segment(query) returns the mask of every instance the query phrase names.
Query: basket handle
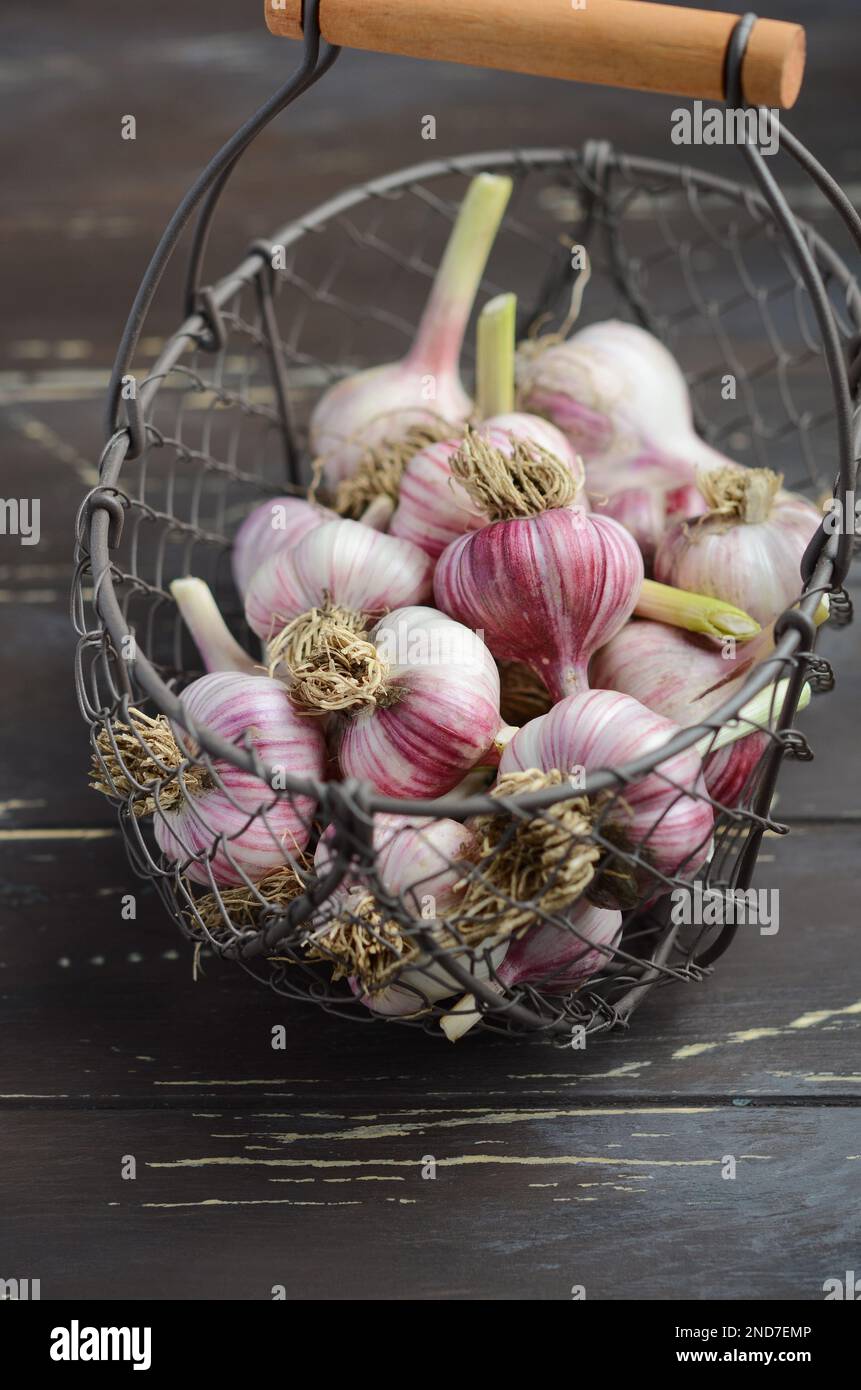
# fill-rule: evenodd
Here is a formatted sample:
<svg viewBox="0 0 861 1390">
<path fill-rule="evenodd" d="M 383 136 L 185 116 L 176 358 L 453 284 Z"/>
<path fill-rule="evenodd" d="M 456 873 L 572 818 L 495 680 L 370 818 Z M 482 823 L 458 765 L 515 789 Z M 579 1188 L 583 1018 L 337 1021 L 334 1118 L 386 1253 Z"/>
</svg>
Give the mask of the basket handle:
<svg viewBox="0 0 861 1390">
<path fill-rule="evenodd" d="M 320 33 L 331 45 L 677 95 L 687 98 L 726 99 L 726 52 L 739 15 L 630 0 L 321 0 Z M 805 30 L 797 24 L 757 18 L 749 37 L 742 70 L 743 97 L 747 104 L 787 109 L 794 105 L 801 87 L 805 60 Z M 264 0 L 266 24 L 273 35 L 295 39 L 302 38 L 303 0 Z"/>
</svg>

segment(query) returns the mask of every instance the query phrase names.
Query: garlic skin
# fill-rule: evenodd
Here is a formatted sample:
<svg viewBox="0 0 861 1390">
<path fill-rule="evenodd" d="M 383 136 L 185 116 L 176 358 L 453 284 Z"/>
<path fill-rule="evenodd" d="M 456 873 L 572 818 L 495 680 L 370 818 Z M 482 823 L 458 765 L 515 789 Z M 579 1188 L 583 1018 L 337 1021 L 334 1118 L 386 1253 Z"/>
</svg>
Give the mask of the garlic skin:
<svg viewBox="0 0 861 1390">
<path fill-rule="evenodd" d="M 802 556 L 819 523 L 821 515 L 807 499 L 779 491 L 781 479 L 767 470 L 728 465 L 700 483 L 713 503 L 726 496 L 723 480 L 727 478 L 729 487 L 743 494 L 724 503 L 725 510 L 715 507 L 693 524 L 678 523 L 665 533 L 657 548 L 654 565 L 656 580 L 735 603 L 764 627 L 799 598 L 802 586 L 800 571 Z"/>
<path fill-rule="evenodd" d="M 410 541 L 435 560 L 454 539 L 488 524 L 488 516 L 476 506 L 461 483 L 452 475 L 450 462 L 463 443 L 460 438 L 433 444 L 415 454 L 406 467 L 401 481 L 399 501 L 391 520 L 388 533 Z M 568 465 L 581 495 L 584 484 L 583 466 L 560 431 L 541 417 L 512 412 L 486 420 L 475 431 L 502 454 L 510 455 L 514 438 L 527 439 L 547 450 Z M 585 498 L 578 496 L 578 502 L 585 502 Z"/>
<path fill-rule="evenodd" d="M 628 694 L 657 713 L 683 727 L 703 722 L 727 699 L 751 668 L 774 649 L 773 627 L 766 628 L 748 644 L 736 646 L 727 657 L 708 640 L 661 623 L 637 619 L 628 623 L 593 659 L 589 672 L 593 686 Z M 709 793 L 723 806 L 735 806 L 769 741 L 769 734 L 756 732 L 704 757 L 704 776 Z"/>
<path fill-rule="evenodd" d="M 310 429 L 312 450 L 323 462 L 325 480 L 331 488 L 352 474 L 367 449 L 403 439 L 412 428 L 449 422 L 454 428 L 468 419 L 474 407 L 459 378 L 458 363 L 472 306 L 513 186 L 509 177 L 483 173 L 473 179 L 464 199 L 438 271 L 411 350 L 403 360 L 358 373 L 337 383 L 324 394 L 313 412 Z"/>
<path fill-rule="evenodd" d="M 384 703 L 365 706 L 342 717 L 335 732 L 338 760 L 344 776 L 367 779 L 384 795 L 423 798 L 448 793 L 481 759 L 494 760 L 494 745 L 503 725 L 499 710 L 499 674 L 491 653 L 476 633 L 431 608 L 413 606 L 397 609 L 381 620 L 369 635 L 386 667 Z"/>
<path fill-rule="evenodd" d="M 272 554 L 284 547 L 290 547 L 311 530 L 324 523 L 335 519 L 334 514 L 327 509 L 293 496 L 281 496 L 264 501 L 252 510 L 240 525 L 234 538 L 231 560 L 232 572 L 237 591 L 244 600 L 251 579 L 256 569 Z"/>
<path fill-rule="evenodd" d="M 564 995 L 578 988 L 591 977 L 605 970 L 621 937 L 622 915 L 619 910 L 596 907 L 586 901 L 580 901 L 567 916 L 571 930 L 548 923 L 538 923 L 510 942 L 504 959 L 496 970 L 497 980 L 509 987 L 526 983 L 532 984 L 541 994 Z"/>
<path fill-rule="evenodd" d="M 260 779 L 226 761 L 213 760 L 219 783 L 192 797 L 187 794 L 176 809 L 155 812 L 154 829 L 156 841 L 167 859 L 182 866 L 187 877 L 197 883 L 232 887 L 259 878 L 284 863 L 285 852 L 297 853 L 307 845 L 315 802 L 310 796 L 279 795 Z M 313 721 L 304 720 L 294 712 L 282 684 L 267 677 L 229 671 L 203 675 L 184 691 L 181 700 L 190 720 L 203 725 L 232 742 L 239 743 L 245 735 L 265 764 L 292 777 L 323 780 L 325 749 L 322 731 Z M 171 724 L 179 748 L 192 754 L 195 743 L 180 725 Z M 208 856 L 186 862 L 192 854 Z"/>
<path fill-rule="evenodd" d="M 546 714 L 535 719 L 516 732 L 501 754 L 499 774 L 530 769 L 571 773 L 577 768 L 590 772 L 622 766 L 665 744 L 678 727 L 629 696 L 612 691 L 592 690 L 565 698 Z M 700 756 L 690 748 L 662 762 L 657 769 L 633 783 L 625 785 L 606 815 L 605 830 L 612 829 L 662 876 L 690 878 L 708 857 L 714 819 L 707 798 Z M 655 882 L 646 874 L 646 881 L 653 890 Z M 638 870 L 635 876 L 639 884 L 644 876 Z M 625 907 L 627 903 L 615 900 L 614 906 Z"/>
<path fill-rule="evenodd" d="M 452 543 L 439 558 L 433 583 L 437 607 L 462 623 L 481 631 L 495 658 L 525 662 L 540 677 L 556 701 L 586 687 L 589 657 L 624 625 L 635 608 L 644 576 L 642 557 L 632 536 L 614 520 L 574 508 L 554 508 L 536 515 L 492 523 Z"/>
<path fill-rule="evenodd" d="M 545 416 L 560 428 L 587 464 L 587 485 L 590 496 L 611 496 L 622 487 L 694 482 L 695 471 L 721 465 L 727 461 L 696 435 L 687 383 L 673 356 L 654 336 L 636 325 L 611 320 L 586 326 L 564 342 L 543 349 L 540 342 L 522 344 L 518 350 L 517 373 L 520 408 Z"/>
<path fill-rule="evenodd" d="M 402 605 L 420 602 L 431 593 L 433 564 L 426 554 L 408 542 L 381 533 L 352 520 L 340 519 L 313 528 L 292 547 L 276 551 L 254 572 L 246 598 L 246 618 L 253 631 L 266 642 L 291 619 L 329 602 L 359 614 L 380 614 Z"/>
</svg>

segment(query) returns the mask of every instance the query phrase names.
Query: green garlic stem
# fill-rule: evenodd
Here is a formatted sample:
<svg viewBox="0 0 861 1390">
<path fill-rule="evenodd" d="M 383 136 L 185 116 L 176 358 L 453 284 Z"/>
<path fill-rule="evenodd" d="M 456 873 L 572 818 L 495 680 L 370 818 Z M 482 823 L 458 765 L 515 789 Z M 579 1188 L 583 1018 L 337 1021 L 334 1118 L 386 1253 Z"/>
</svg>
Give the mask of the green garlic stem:
<svg viewBox="0 0 861 1390">
<path fill-rule="evenodd" d="M 719 640 L 730 636 L 741 642 L 748 641 L 760 632 L 760 625 L 751 616 L 734 606 L 719 599 L 682 590 L 650 580 L 644 580 L 635 610 L 639 616 L 675 626 Z"/>
<path fill-rule="evenodd" d="M 714 733 L 707 734 L 695 744 L 697 752 L 703 757 L 747 736 L 752 733 L 771 729 L 782 707 L 789 685 L 789 677 L 767 686 L 744 705 L 734 718 Z M 801 691 L 798 706 L 799 712 L 807 708 L 811 698 L 811 686 L 805 683 Z"/>
<path fill-rule="evenodd" d="M 513 412 L 515 399 L 514 380 L 517 298 L 511 293 L 497 296 L 485 305 L 478 319 L 477 332 L 477 366 L 476 401 L 480 418 L 485 419 Z"/>
<path fill-rule="evenodd" d="M 230 632 L 208 585 L 199 578 L 189 576 L 172 581 L 170 587 L 171 593 L 200 654 L 207 672 L 234 671 L 257 675 L 265 674 L 260 665 L 243 649 Z"/>
<path fill-rule="evenodd" d="M 456 369 L 465 331 L 486 265 L 514 185 L 510 177 L 483 173 L 472 180 L 460 208 L 424 311 L 410 356 L 426 371 L 439 372 Z"/>
</svg>

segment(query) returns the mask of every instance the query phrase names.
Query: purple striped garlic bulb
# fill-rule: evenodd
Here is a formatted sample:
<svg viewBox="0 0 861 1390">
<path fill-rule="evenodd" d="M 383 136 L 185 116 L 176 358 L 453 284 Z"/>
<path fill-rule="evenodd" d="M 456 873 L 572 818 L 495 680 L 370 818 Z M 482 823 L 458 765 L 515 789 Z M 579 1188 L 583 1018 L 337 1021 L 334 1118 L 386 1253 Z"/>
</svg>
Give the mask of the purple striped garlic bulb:
<svg viewBox="0 0 861 1390">
<path fill-rule="evenodd" d="M 414 455 L 405 468 L 400 485 L 399 500 L 389 527 L 390 534 L 409 540 L 435 560 L 454 539 L 487 524 L 488 518 L 452 472 L 451 463 L 465 444 L 463 438 L 431 444 Z M 512 412 L 489 419 L 476 428 L 475 433 L 503 455 L 510 457 L 518 439 L 532 443 L 558 458 L 569 468 L 574 484 L 572 503 L 585 504 L 583 466 L 560 431 L 540 417 Z"/>
<path fill-rule="evenodd" d="M 619 522 L 633 535 L 639 546 L 648 572 L 653 568 L 656 549 L 667 530 L 678 522 L 694 518 L 706 512 L 707 505 L 700 491 L 694 484 L 674 484 L 667 488 L 658 484 L 625 487 L 603 499 L 595 499 L 592 504 L 598 514 L 608 516 Z"/>
<path fill-rule="evenodd" d="M 543 994 L 565 995 L 579 988 L 589 979 L 605 970 L 621 937 L 622 915 L 619 910 L 598 907 L 584 900 L 577 903 L 568 913 L 566 926 L 538 922 L 510 942 L 504 958 L 496 971 L 497 979 L 508 988 L 527 982 Z"/>
<path fill-rule="evenodd" d="M 633 532 L 649 566 L 661 536 L 673 520 L 698 515 L 704 508 L 695 491 L 697 473 L 724 466 L 729 461 L 696 435 L 687 383 L 674 358 L 656 338 L 638 326 L 611 320 L 584 327 L 562 343 L 539 338 L 521 344 L 518 353 L 519 400 L 522 408 L 542 414 L 559 426 L 586 464 L 586 489 L 595 509 L 616 519 Z"/>
<path fill-rule="evenodd" d="M 655 879 L 691 878 L 709 856 L 714 818 L 707 798 L 700 755 L 690 748 L 660 763 L 654 771 L 623 787 L 607 807 L 594 809 L 604 837 L 644 858 L 654 873 L 641 870 L 619 858 L 611 874 L 601 874 L 602 904 L 625 908 L 638 890 L 655 891 Z M 569 696 L 516 732 L 504 749 L 500 760 L 500 775 L 534 769 L 579 778 L 585 774 L 623 766 L 664 745 L 679 728 L 627 695 L 605 690 L 593 690 Z"/>
<path fill-rule="evenodd" d="M 528 985 L 540 995 L 563 996 L 575 993 L 590 979 L 606 970 L 619 946 L 622 929 L 622 914 L 618 909 L 598 907 L 582 899 L 566 912 L 566 923 L 537 922 L 493 952 L 505 951 L 502 960 L 494 963 L 487 985 L 495 994 L 516 994 L 518 985 Z M 481 1014 L 474 994 L 466 993 L 439 1022 L 449 1041 L 456 1042 L 478 1022 Z M 406 1001 L 394 1001 L 405 1009 Z"/>
<path fill-rule="evenodd" d="M 593 686 L 625 693 L 657 713 L 683 727 L 706 721 L 714 710 L 729 699 L 753 666 L 774 649 L 773 624 L 743 646 L 730 645 L 722 650 L 706 639 L 666 624 L 636 619 L 628 624 L 594 656 L 589 673 Z M 704 775 L 709 794 L 724 806 L 735 806 L 769 742 L 768 732 L 755 733 L 704 756 Z"/>
<path fill-rule="evenodd" d="M 652 335 L 638 326 L 612 320 L 583 327 L 566 340 L 548 345 L 539 338 L 519 345 L 517 374 L 520 408 L 545 416 L 559 427 L 586 463 L 588 491 L 598 496 L 611 496 L 622 487 L 656 483 L 662 486 L 695 482 L 696 471 L 726 464 L 726 459 L 696 436 L 687 383 L 672 354 Z"/>
<path fill-rule="evenodd" d="M 137 794 L 131 804 L 135 815 L 154 815 L 154 836 L 165 857 L 196 883 L 234 887 L 258 880 L 306 847 L 316 800 L 304 791 L 289 792 L 293 779 L 303 783 L 322 780 L 325 762 L 324 738 L 318 725 L 296 714 L 281 683 L 267 677 L 233 670 L 207 674 L 192 682 L 182 694 L 182 706 L 192 729 L 201 725 L 238 747 L 251 747 L 278 782 L 277 787 L 221 758 L 182 765 L 198 751 L 195 739 L 180 725 L 130 709 L 131 728 L 119 722 L 99 736 L 93 786 L 111 796 Z"/>
<path fill-rule="evenodd" d="M 292 546 L 307 533 L 325 522 L 335 520 L 334 514 L 327 509 L 297 497 L 283 496 L 265 500 L 254 508 L 242 522 L 235 535 L 231 557 L 232 572 L 238 593 L 244 599 L 251 579 L 256 569 L 276 551 Z"/>
<path fill-rule="evenodd" d="M 312 529 L 293 546 L 275 551 L 254 573 L 246 597 L 246 617 L 250 627 L 264 642 L 271 642 L 285 626 L 309 612 L 328 605 L 356 615 L 381 615 L 396 607 L 421 601 L 430 595 L 433 567 L 427 556 L 411 543 L 382 534 L 349 519 L 338 519 Z"/>
<path fill-rule="evenodd" d="M 506 730 L 499 711 L 499 671 L 489 650 L 476 633 L 429 607 L 405 607 L 388 614 L 367 634 L 377 683 L 369 696 L 341 713 L 332 732 L 342 775 L 367 779 L 384 795 L 422 798 L 440 796 L 455 787 L 469 770 L 482 761 L 494 762 Z"/>
<path fill-rule="evenodd" d="M 318 403 L 311 418 L 311 447 L 322 461 L 324 478 L 331 489 L 352 474 L 368 449 L 396 444 L 414 431 L 438 426 L 443 421 L 455 428 L 469 418 L 474 407 L 459 378 L 459 361 L 464 337 L 478 288 L 513 186 L 509 177 L 484 173 L 474 178 L 464 199 L 440 266 L 412 347 L 404 360 L 353 374 L 330 388 Z"/>
<path fill-rule="evenodd" d="M 657 548 L 654 566 L 656 580 L 734 603 L 765 627 L 798 598 L 801 588 L 800 565 L 805 550 L 822 517 L 808 500 L 781 490 L 782 477 L 767 469 L 752 469 L 729 463 L 700 476 L 699 485 L 707 505 L 707 512 L 690 524 L 679 522 L 664 535 Z"/>
<path fill-rule="evenodd" d="M 643 580 L 643 561 L 635 541 L 623 527 L 611 519 L 561 505 L 533 514 L 496 521 L 450 544 L 438 561 L 433 588 L 438 607 L 463 623 L 482 631 L 489 648 L 498 659 L 527 663 L 540 678 L 556 701 L 586 687 L 590 656 L 626 623 L 638 601 Z"/>
<path fill-rule="evenodd" d="M 373 1012 L 386 1016 L 406 1016 L 425 1011 L 431 1004 L 459 991 L 463 985 L 444 968 L 449 954 L 478 979 L 486 980 L 505 952 L 505 945 L 492 945 L 480 952 L 461 947 L 444 928 L 445 915 L 456 911 L 464 886 L 464 867 L 478 853 L 474 835 L 467 827 L 451 820 L 378 814 L 374 820 L 375 878 L 385 896 L 399 901 L 403 910 L 436 938 L 447 955 L 434 959 L 421 944 L 386 915 L 386 909 L 362 883 L 356 872 L 350 871 L 320 911 L 311 936 L 312 958 L 327 959 L 335 966 L 335 978 L 346 975 L 352 991 Z M 331 828 L 321 840 L 314 858 L 317 875 L 322 878 L 332 864 Z"/>
</svg>

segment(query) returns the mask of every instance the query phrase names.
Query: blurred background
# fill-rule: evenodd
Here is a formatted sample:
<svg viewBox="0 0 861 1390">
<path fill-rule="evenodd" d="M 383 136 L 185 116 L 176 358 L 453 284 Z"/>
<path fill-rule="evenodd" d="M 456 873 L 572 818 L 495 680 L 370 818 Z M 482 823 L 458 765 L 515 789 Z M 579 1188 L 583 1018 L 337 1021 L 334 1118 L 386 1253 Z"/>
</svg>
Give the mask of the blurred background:
<svg viewBox="0 0 861 1390">
<path fill-rule="evenodd" d="M 268 35 L 261 0 L 149 0 L 145 6 L 118 6 L 110 0 L 6 0 L 0 25 L 4 184 L 2 317 L 5 327 L 1 366 L 27 376 L 60 369 L 99 387 L 148 256 L 171 211 L 211 153 L 300 61 L 298 45 Z M 607 138 L 629 151 L 673 158 L 669 117 L 679 99 L 349 52 L 342 55 L 333 73 L 264 132 L 235 174 L 213 242 L 212 275 L 229 270 L 252 237 L 265 234 L 342 187 L 420 160 L 458 152 L 532 143 L 577 144 L 590 137 Z M 861 156 L 851 115 L 857 101 L 857 0 L 762 0 L 756 12 L 806 24 L 808 32 L 808 75 L 791 124 L 851 193 L 861 185 Z M 178 266 L 150 325 L 153 336 L 172 330 L 179 320 Z M 708 168 L 742 177 L 739 152 L 714 147 L 696 152 Z M 436 141 L 422 140 L 421 117 L 436 116 Z M 123 115 L 136 117 L 137 139 L 121 139 Z"/>
</svg>

